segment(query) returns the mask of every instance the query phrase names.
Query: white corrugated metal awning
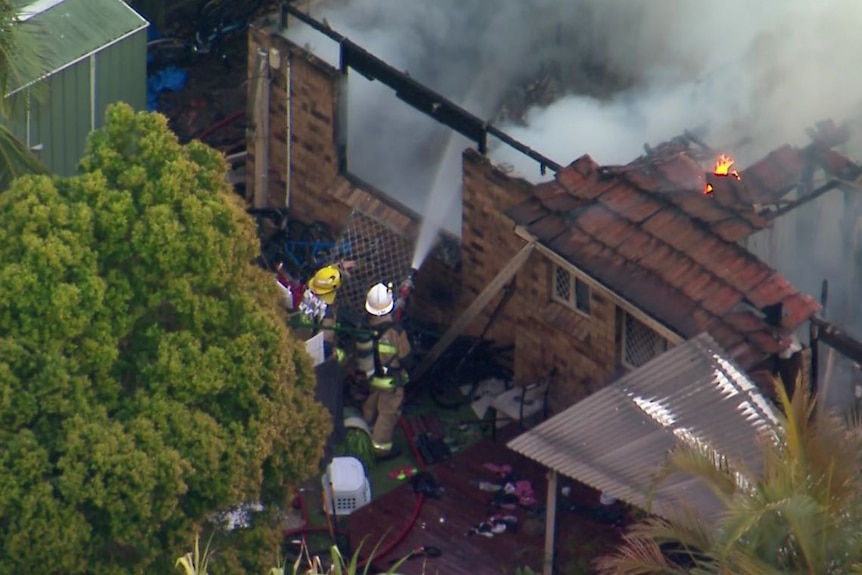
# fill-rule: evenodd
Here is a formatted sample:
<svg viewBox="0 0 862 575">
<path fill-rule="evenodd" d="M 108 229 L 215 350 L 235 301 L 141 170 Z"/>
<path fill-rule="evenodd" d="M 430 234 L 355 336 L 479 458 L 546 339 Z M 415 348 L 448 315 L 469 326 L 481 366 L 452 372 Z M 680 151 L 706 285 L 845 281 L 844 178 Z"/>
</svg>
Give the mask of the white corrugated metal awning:
<svg viewBox="0 0 862 575">
<path fill-rule="evenodd" d="M 560 473 L 642 508 L 647 508 L 649 495 L 653 487 L 651 512 L 669 518 L 682 502 L 709 518 L 720 510 L 719 501 L 701 484 L 693 478 L 673 475 L 655 487 L 654 474 L 665 462 L 667 452 L 681 442 L 704 443 L 717 454 L 741 463 L 754 473 L 762 469 L 763 451 L 759 444 L 762 437 L 779 423 L 769 402 L 708 334 L 702 334 L 657 357 L 645 365 L 509 442 L 510 448 Z"/>
</svg>

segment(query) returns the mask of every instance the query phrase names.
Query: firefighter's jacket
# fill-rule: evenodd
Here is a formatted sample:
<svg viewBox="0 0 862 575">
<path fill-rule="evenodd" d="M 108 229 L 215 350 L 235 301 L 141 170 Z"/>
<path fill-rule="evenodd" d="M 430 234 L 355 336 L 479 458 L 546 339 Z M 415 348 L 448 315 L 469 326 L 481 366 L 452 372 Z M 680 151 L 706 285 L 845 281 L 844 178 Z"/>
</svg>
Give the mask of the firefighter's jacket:
<svg viewBox="0 0 862 575">
<path fill-rule="evenodd" d="M 325 355 L 328 357 L 331 352 L 334 351 L 335 338 L 336 312 L 335 305 L 326 303 L 308 287 L 304 292 L 302 301 L 299 306 L 302 320 L 316 331 L 324 327 L 324 333 Z"/>
<path fill-rule="evenodd" d="M 395 387 L 405 385 L 408 381 L 408 372 L 412 358 L 412 349 L 406 333 L 401 325 L 389 323 L 378 326 L 379 338 L 370 334 L 357 337 L 356 345 L 357 369 L 370 378 L 372 387 L 380 389 L 391 389 Z"/>
</svg>

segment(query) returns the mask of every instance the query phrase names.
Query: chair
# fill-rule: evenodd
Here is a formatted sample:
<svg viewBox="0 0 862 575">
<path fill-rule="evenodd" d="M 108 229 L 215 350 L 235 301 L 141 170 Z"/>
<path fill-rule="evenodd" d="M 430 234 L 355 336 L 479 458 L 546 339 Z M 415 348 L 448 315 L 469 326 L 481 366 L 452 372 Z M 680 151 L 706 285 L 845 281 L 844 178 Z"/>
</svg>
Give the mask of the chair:
<svg viewBox="0 0 862 575">
<path fill-rule="evenodd" d="M 490 406 L 492 417 L 492 440 L 496 441 L 497 424 L 501 414 L 507 419 L 517 422 L 521 429 L 526 429 L 525 422 L 537 419 L 541 422 L 549 416 L 548 396 L 552 382 L 557 370 L 553 369 L 548 375 L 537 381 L 526 385 L 515 386 L 494 398 Z"/>
</svg>

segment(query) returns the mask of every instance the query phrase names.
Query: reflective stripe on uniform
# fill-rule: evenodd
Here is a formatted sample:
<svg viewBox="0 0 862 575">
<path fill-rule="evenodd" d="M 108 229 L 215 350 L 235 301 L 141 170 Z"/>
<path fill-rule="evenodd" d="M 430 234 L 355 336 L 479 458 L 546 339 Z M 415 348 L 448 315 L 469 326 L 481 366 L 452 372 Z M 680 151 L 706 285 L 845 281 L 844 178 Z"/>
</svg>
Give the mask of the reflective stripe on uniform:
<svg viewBox="0 0 862 575">
<path fill-rule="evenodd" d="M 381 390 L 391 390 L 396 388 L 395 377 L 389 376 L 383 377 L 373 377 L 370 382 L 370 387 Z"/>
<path fill-rule="evenodd" d="M 376 443 L 372 442 L 374 450 L 378 452 L 388 452 L 392 450 L 393 444 L 392 442 L 384 443 Z"/>
<path fill-rule="evenodd" d="M 356 366 L 358 371 L 368 374 L 373 373 L 375 369 L 374 362 L 374 342 L 372 338 L 364 339 L 357 338 L 356 345 Z"/>
</svg>

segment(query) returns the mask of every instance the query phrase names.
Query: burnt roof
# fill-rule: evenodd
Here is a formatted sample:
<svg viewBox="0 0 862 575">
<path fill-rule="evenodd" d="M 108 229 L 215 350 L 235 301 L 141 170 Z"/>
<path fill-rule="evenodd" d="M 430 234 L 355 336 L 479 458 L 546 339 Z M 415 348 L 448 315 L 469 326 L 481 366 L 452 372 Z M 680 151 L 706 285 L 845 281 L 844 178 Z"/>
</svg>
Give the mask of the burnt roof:
<svg viewBox="0 0 862 575">
<path fill-rule="evenodd" d="M 738 362 L 747 368 L 789 346 L 791 333 L 821 308 L 812 297 L 798 293 L 788 281 L 736 242 L 768 225 L 753 209 L 745 209 L 728 198 L 750 194 L 745 179 L 721 178 L 713 195 L 705 195 L 706 175 L 699 163 L 684 151 L 667 150 L 661 154 L 652 154 L 625 166 L 601 167 L 586 154 L 557 173 L 554 180 L 535 186 L 532 197 L 508 210 L 506 214 L 546 246 L 682 336 L 690 338 L 706 330 Z M 770 324 L 765 310 L 781 303 L 780 321 Z"/>
</svg>

